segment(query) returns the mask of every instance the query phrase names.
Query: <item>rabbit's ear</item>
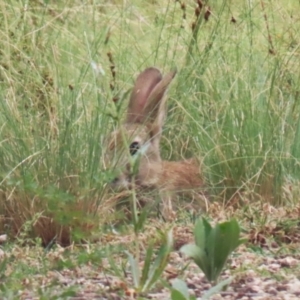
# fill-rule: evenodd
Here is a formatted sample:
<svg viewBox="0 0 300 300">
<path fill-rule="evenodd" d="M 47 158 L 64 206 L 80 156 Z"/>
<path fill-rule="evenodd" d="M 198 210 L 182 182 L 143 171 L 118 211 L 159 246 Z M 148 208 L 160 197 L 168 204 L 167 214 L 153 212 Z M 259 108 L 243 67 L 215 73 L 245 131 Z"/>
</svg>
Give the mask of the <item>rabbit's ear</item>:
<svg viewBox="0 0 300 300">
<path fill-rule="evenodd" d="M 149 96 L 148 97 L 144 110 L 145 121 L 151 124 L 155 123 L 159 126 L 162 126 L 162 122 L 164 117 L 164 110 L 166 98 L 164 98 L 164 95 L 169 85 L 176 74 L 176 70 L 170 72 L 162 78 L 162 80 L 158 83 L 156 85 L 152 90 Z"/>
<path fill-rule="evenodd" d="M 130 99 L 128 107 L 127 116 L 127 123 L 143 123 L 145 120 L 145 114 L 144 110 L 147 104 L 148 99 L 150 95 L 154 91 L 156 86 L 162 81 L 162 75 L 160 71 L 154 67 L 150 67 L 145 70 L 141 73 L 139 75 L 136 80 Z"/>
</svg>

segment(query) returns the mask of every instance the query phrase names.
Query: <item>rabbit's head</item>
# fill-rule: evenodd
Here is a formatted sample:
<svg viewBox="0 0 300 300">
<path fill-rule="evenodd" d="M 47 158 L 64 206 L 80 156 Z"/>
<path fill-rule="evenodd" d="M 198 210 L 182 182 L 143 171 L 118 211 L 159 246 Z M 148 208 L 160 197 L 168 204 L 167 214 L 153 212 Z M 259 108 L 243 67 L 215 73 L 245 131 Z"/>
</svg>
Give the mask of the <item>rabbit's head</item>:
<svg viewBox="0 0 300 300">
<path fill-rule="evenodd" d="M 118 189 L 130 188 L 133 182 L 138 186 L 149 187 L 156 186 L 162 166 L 161 161 L 159 145 L 165 113 L 165 103 L 166 99 L 165 94 L 168 86 L 177 72 L 173 71 L 163 77 L 160 71 L 152 66 L 138 75 L 129 101 L 125 123 L 124 123 L 110 135 L 107 152 L 110 168 L 113 168 L 116 172 L 113 180 L 111 186 Z"/>
</svg>

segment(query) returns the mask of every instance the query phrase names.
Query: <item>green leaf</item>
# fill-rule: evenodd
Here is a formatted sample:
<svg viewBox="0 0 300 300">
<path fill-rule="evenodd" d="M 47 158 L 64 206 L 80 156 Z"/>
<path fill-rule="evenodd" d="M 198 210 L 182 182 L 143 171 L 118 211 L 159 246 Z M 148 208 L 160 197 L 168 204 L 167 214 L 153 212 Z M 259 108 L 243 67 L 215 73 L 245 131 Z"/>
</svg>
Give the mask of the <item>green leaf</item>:
<svg viewBox="0 0 300 300">
<path fill-rule="evenodd" d="M 217 280 L 229 256 L 234 249 L 238 246 L 240 242 L 239 238 L 240 232 L 239 226 L 236 220 L 232 220 L 216 225 L 212 230 L 207 238 L 207 249 L 208 257 L 210 265 L 210 271 L 207 275 L 208 280 L 213 281 Z"/>
<path fill-rule="evenodd" d="M 142 290 L 144 292 L 151 288 L 154 283 L 159 279 L 167 264 L 169 255 L 172 249 L 173 245 L 173 239 L 172 230 L 171 230 L 167 233 L 166 240 L 166 241 L 164 245 L 162 245 L 149 273 L 148 279 L 144 286 Z"/>
<path fill-rule="evenodd" d="M 216 276 L 215 278 L 216 272 L 216 268 L 215 263 L 216 265 L 215 256 L 216 258 L 215 252 L 217 247 L 218 249 L 218 240 L 216 236 L 218 232 L 218 230 L 216 230 L 217 224 L 215 228 L 213 228 L 207 238 L 206 249 L 207 257 L 207 261 L 209 265 L 208 270 L 209 271 L 205 274 L 207 278 L 209 281 L 213 281 L 216 280 Z"/>
<path fill-rule="evenodd" d="M 153 252 L 153 245 L 151 244 L 147 249 L 145 258 L 144 265 L 142 272 L 142 276 L 140 281 L 140 285 L 143 287 L 145 284 L 148 278 L 149 274 L 149 272 L 151 264 L 151 260 Z"/>
<path fill-rule="evenodd" d="M 109 247 L 106 247 L 106 253 L 108 261 L 109 262 L 111 271 L 113 271 L 114 275 L 119 276 L 117 277 L 122 278 L 122 273 L 119 266 L 116 265 L 115 261 L 111 255 L 109 254 L 111 253 Z"/>
<path fill-rule="evenodd" d="M 202 271 L 206 274 L 208 270 L 209 264 L 207 264 L 208 259 L 204 251 L 195 245 L 191 244 L 188 244 L 181 247 L 180 252 L 184 253 L 187 256 L 193 259 L 194 261 Z"/>
<path fill-rule="evenodd" d="M 210 299 L 211 296 L 222 291 L 224 288 L 224 287 L 228 285 L 232 282 L 233 278 L 229 278 L 220 282 L 216 285 L 211 288 L 202 296 L 201 300 L 206 300 Z"/>
<path fill-rule="evenodd" d="M 175 298 L 178 299 L 189 299 L 189 293 L 188 288 L 185 282 L 184 281 L 177 278 L 173 280 L 172 285 L 172 290 L 175 290 L 179 292 L 182 298 Z M 172 299 L 174 299 L 173 296 Z"/>
<path fill-rule="evenodd" d="M 230 247 L 228 247 L 230 250 L 231 251 L 235 250 L 236 248 L 239 244 L 240 229 L 238 224 L 236 220 L 234 219 L 231 220 L 231 221 L 220 224 L 220 228 L 223 234 L 230 238 L 229 240 L 230 244 Z"/>
<path fill-rule="evenodd" d="M 239 244 L 239 239 L 240 231 L 239 226 L 235 219 L 230 221 L 219 224 L 218 223 L 214 229 L 214 234 L 209 242 L 208 249 L 212 243 L 216 246 L 213 254 L 210 259 L 214 262 L 214 266 L 212 280 L 217 280 L 217 278 L 221 272 L 228 258 L 231 253 Z"/>
<path fill-rule="evenodd" d="M 137 218 L 137 222 L 134 222 L 134 228 L 135 232 L 138 232 L 142 230 L 144 226 L 147 219 L 148 214 L 148 210 L 146 206 L 145 208 L 143 208 L 140 212 L 140 213 Z"/>
<path fill-rule="evenodd" d="M 171 289 L 171 300 L 189 300 L 189 298 L 186 298 L 180 291 L 175 289 Z"/>
<path fill-rule="evenodd" d="M 240 228 L 237 221 L 234 219 L 223 223 L 217 224 L 213 229 L 210 224 L 205 218 L 201 218 L 196 223 L 194 233 L 196 245 L 185 245 L 179 250 L 182 252 L 194 260 L 194 261 L 204 273 L 209 281 L 216 281 L 222 270 L 229 256 L 244 240 L 239 238 L 240 234 Z"/>
<path fill-rule="evenodd" d="M 208 221 L 204 218 L 200 218 L 202 219 L 198 219 L 195 225 L 194 233 L 195 241 L 196 245 L 202 249 L 204 249 L 206 244 L 206 239 L 210 232 L 211 232 L 212 228 Z"/>
<path fill-rule="evenodd" d="M 132 157 L 131 158 L 131 174 L 132 176 L 136 176 L 139 172 L 139 167 L 141 159 L 142 156 L 138 153 L 136 153 L 138 154 Z"/>
<path fill-rule="evenodd" d="M 140 273 L 138 261 L 127 251 L 124 252 L 127 254 L 131 268 L 131 271 L 135 288 L 139 288 L 140 280 Z"/>
</svg>

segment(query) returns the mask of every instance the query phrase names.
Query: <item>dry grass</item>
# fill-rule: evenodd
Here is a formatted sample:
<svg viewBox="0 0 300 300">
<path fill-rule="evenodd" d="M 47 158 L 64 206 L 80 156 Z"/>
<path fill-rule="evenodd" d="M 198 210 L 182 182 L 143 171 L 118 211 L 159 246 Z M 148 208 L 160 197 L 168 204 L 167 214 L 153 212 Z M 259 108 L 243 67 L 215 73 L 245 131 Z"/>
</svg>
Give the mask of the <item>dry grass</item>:
<svg viewBox="0 0 300 300">
<path fill-rule="evenodd" d="M 78 299 L 84 297 L 85 299 L 108 298 L 114 295 L 114 299 L 130 299 L 130 293 L 134 293 L 132 279 L 124 250 L 134 252 L 136 240 L 132 231 L 128 228 L 123 234 L 109 231 L 100 235 L 97 243 L 82 245 L 74 245 L 64 248 L 57 246 L 46 252 L 38 246 L 27 247 L 7 244 L 3 247 L 4 251 L 1 257 L 3 269 L 2 276 L 3 284 L 1 291 L 2 296 L 7 295 L 9 289 L 14 296 L 17 292 L 21 298 L 32 299 L 59 296 L 63 298 L 69 295 L 70 299 Z M 259 210 L 260 203 L 256 203 L 257 211 L 249 211 L 244 208 L 233 211 L 224 210 L 219 206 L 212 207 L 209 213 L 214 220 L 224 220 L 234 216 L 239 219 L 243 229 L 243 235 L 249 239 L 246 245 L 239 248 L 230 259 L 222 275 L 222 279 L 234 276 L 234 280 L 226 290 L 212 297 L 211 299 L 241 299 L 241 297 L 268 299 L 296 299 L 299 295 L 299 262 L 300 258 L 298 252 L 300 237 L 298 231 L 294 227 L 299 217 L 299 208 L 276 208 L 266 204 Z M 187 265 L 188 261 L 178 253 L 178 249 L 184 244 L 192 241 L 193 224 L 185 218 L 174 226 L 174 250 L 171 254 L 163 278 L 167 283 L 171 283 L 175 278 L 182 278 L 187 282 L 190 293 L 199 297 L 211 286 L 206 280 L 204 276 L 194 264 Z M 163 239 L 159 232 L 164 232 L 172 225 L 152 219 L 148 223 L 139 237 L 141 252 L 153 241 L 156 246 L 160 245 Z M 143 295 L 140 299 L 157 298 L 169 298 L 170 291 L 159 283 L 150 293 Z M 141 265 L 145 255 L 141 255 Z"/>
</svg>

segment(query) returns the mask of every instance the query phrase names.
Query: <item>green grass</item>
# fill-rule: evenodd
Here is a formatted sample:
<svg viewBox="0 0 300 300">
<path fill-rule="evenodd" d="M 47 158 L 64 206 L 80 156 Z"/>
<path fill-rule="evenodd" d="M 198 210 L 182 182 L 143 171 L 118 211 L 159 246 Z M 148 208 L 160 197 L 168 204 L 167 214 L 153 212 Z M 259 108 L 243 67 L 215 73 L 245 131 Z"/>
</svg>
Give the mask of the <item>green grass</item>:
<svg viewBox="0 0 300 300">
<path fill-rule="evenodd" d="M 210 4 L 212 13 L 206 22 L 201 14 L 197 23 L 195 16 L 195 2 L 186 1 L 186 20 L 178 1 L 86 1 L 56 1 L 55 5 L 48 1 L 10 1 L 1 3 L 0 32 L 2 44 L 0 52 L 0 115 L 1 131 L 0 164 L 1 228 L 14 236 L 20 234 L 28 223 L 30 228 L 26 231 L 30 237 L 41 237 L 43 244 L 55 241 L 65 244 L 87 238 L 87 233 L 96 231 L 108 218 L 106 200 L 110 197 L 105 190 L 107 175 L 104 171 L 104 140 L 116 121 L 109 116 L 116 111 L 112 99 L 118 97 L 121 113 L 126 106 L 126 95 L 139 71 L 154 64 L 166 72 L 177 66 L 178 75 L 169 92 L 169 112 L 164 131 L 162 150 L 165 159 L 178 159 L 197 155 L 203 159 L 203 170 L 212 199 L 226 204 L 258 200 L 279 204 L 297 200 L 297 196 L 286 198 L 283 190 L 287 183 L 297 184 L 299 173 L 300 144 L 299 91 L 299 26 L 296 13 L 300 4 L 294 0 L 287 4 L 280 1 L 266 2 L 263 9 L 260 3 L 244 1 L 218 1 Z M 102 67 L 105 74 L 93 68 L 91 64 Z M 192 23 L 198 24 L 193 34 Z M 113 63 L 116 76 L 110 70 Z M 236 22 L 231 22 L 233 16 Z"/>
</svg>

